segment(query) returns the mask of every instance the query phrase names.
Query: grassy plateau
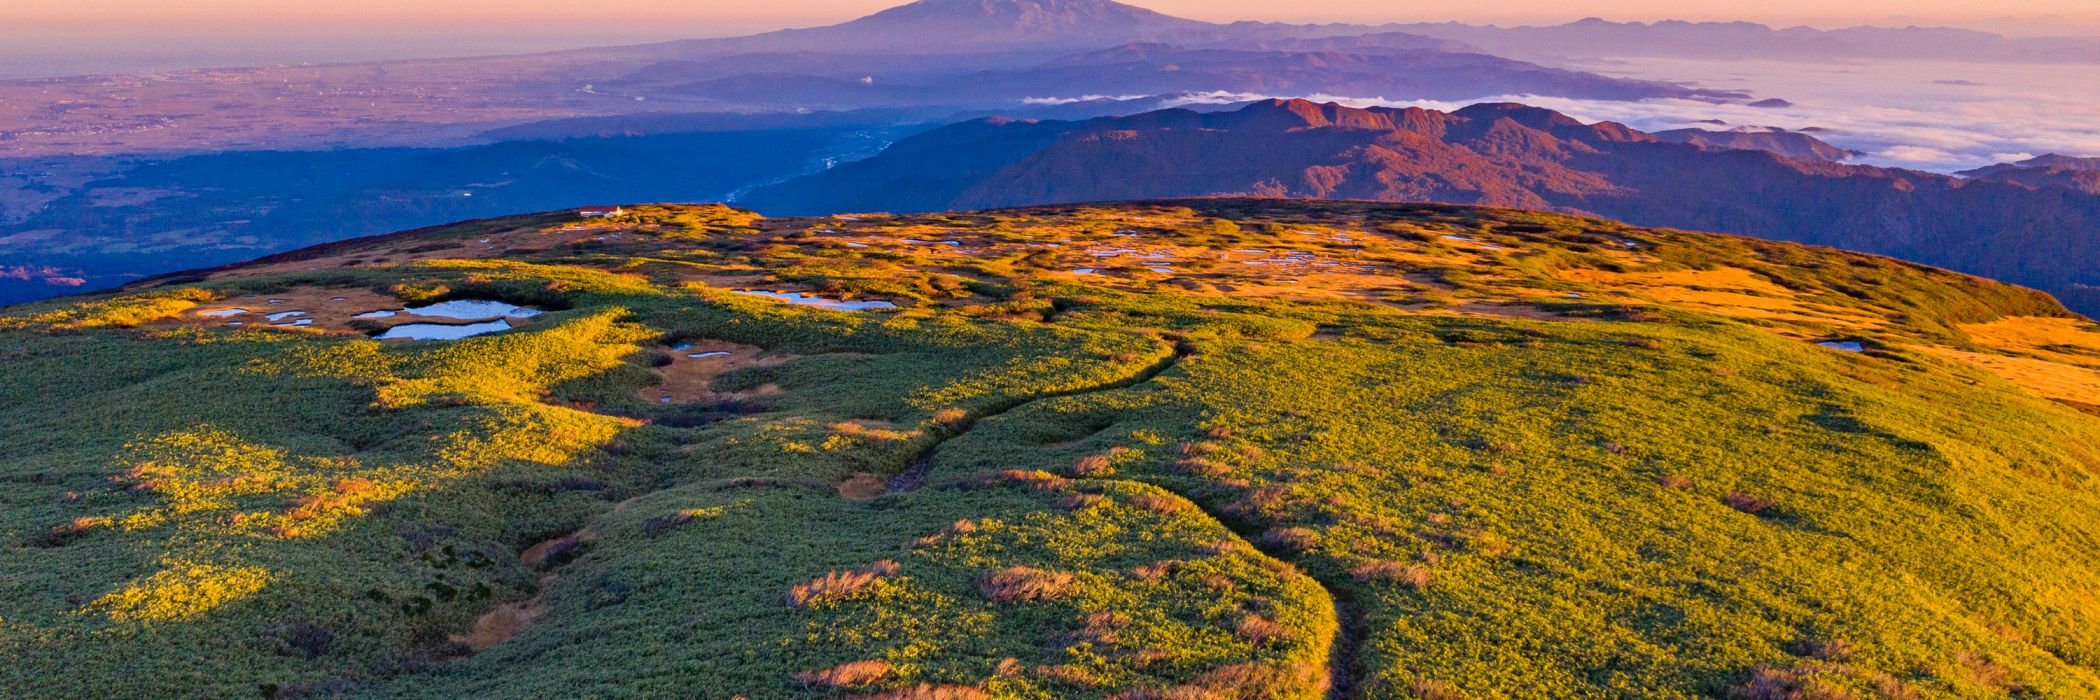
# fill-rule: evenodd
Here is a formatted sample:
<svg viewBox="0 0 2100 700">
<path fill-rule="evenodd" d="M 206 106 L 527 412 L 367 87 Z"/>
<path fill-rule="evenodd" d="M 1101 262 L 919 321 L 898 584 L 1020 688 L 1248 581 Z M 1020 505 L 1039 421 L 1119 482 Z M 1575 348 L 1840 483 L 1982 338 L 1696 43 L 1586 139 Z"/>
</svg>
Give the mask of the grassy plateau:
<svg viewBox="0 0 2100 700">
<path fill-rule="evenodd" d="M 935 215 L 770 219 L 720 206 L 640 206 L 619 218 L 585 221 L 564 213 L 487 220 L 362 239 L 0 312 L 0 696 L 38 698 L 605 697 L 1177 700 L 1363 698 L 2100 698 L 2100 327 L 2034 291 L 1864 254 L 1535 213 L 1445 206 L 1203 199 Z M 491 331 L 452 341 L 376 338 L 470 327 Z"/>
</svg>

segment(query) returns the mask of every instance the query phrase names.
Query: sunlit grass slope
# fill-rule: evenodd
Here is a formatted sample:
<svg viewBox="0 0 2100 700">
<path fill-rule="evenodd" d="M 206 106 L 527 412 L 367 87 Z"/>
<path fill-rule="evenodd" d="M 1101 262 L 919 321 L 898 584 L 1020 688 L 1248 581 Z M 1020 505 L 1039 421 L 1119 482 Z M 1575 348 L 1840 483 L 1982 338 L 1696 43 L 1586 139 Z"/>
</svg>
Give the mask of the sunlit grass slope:
<svg viewBox="0 0 2100 700">
<path fill-rule="evenodd" d="M 0 327 L 0 687 L 22 697 L 747 697 L 1029 698 L 1608 697 L 2100 697 L 2100 410 L 2079 387 L 2100 365 L 2100 330 L 2038 293 L 1878 257 L 1539 214 L 1451 207 L 1219 200 L 922 216 L 771 220 L 719 207 L 640 207 L 628 218 L 582 224 L 557 214 L 475 222 L 329 246 L 97 296 L 5 310 Z M 544 309 L 509 331 L 452 341 L 378 342 L 367 337 L 403 320 L 353 313 L 472 298 Z M 849 313 L 737 293 L 754 289 L 896 305 Z M 311 324 L 279 327 L 259 313 L 297 308 Z"/>
</svg>

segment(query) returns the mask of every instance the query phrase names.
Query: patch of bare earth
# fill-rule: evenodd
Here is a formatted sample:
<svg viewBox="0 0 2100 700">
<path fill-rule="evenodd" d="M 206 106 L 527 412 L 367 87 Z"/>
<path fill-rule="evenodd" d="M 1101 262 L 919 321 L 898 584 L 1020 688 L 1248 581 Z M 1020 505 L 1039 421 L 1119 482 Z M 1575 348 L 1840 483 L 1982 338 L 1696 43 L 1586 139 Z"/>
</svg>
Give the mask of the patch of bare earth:
<svg viewBox="0 0 2100 700">
<path fill-rule="evenodd" d="M 839 496 L 848 500 L 861 501 L 871 500 L 888 492 L 888 481 L 879 475 L 865 472 L 857 473 L 837 486 Z"/>
<path fill-rule="evenodd" d="M 528 600 L 502 605 L 478 618 L 472 630 L 466 633 L 450 635 L 450 640 L 466 647 L 473 653 L 483 652 L 513 638 L 545 612 L 541 594 Z M 539 591 L 545 591 L 557 577 L 553 573 L 541 577 L 538 584 Z"/>
<path fill-rule="evenodd" d="M 559 577 L 558 571 L 549 570 L 538 579 L 534 595 L 527 600 L 501 605 L 480 616 L 470 630 L 449 636 L 450 641 L 466 647 L 470 653 L 478 654 L 513 638 L 527 628 L 545 612 L 544 596 Z M 592 536 L 591 530 L 583 530 L 572 534 L 544 541 L 520 552 L 520 561 L 532 569 L 557 569 L 573 555 L 583 540 Z"/>
<path fill-rule="evenodd" d="M 686 404 L 763 397 L 783 393 L 778 385 L 768 384 L 744 392 L 721 392 L 713 389 L 714 379 L 737 369 L 778 366 L 796 358 L 792 355 L 767 355 L 763 348 L 720 341 L 697 341 L 683 349 L 661 348 L 673 358 L 671 365 L 657 368 L 664 378 L 660 384 L 639 390 L 643 399 L 656 404 Z"/>
<path fill-rule="evenodd" d="M 468 320 L 446 317 L 428 317 L 406 312 L 407 303 L 393 297 L 362 288 L 297 287 L 278 294 L 244 296 L 201 305 L 175 318 L 160 322 L 165 325 L 223 328 L 258 329 L 338 335 L 364 336 L 366 332 L 350 325 L 357 316 L 376 311 L 391 311 L 394 315 L 365 320 L 380 327 L 414 323 L 461 325 L 485 319 Z M 504 318 L 513 328 L 528 323 L 530 318 Z"/>
<path fill-rule="evenodd" d="M 363 334 L 348 325 L 355 315 L 377 310 L 398 310 L 405 306 L 400 300 L 362 288 L 297 287 L 278 294 L 243 296 L 201 305 L 163 323 L 187 326 L 290 330 L 325 333 Z M 274 322 L 269 317 L 286 314 Z M 303 320 L 310 322 L 305 325 L 294 325 Z"/>
</svg>

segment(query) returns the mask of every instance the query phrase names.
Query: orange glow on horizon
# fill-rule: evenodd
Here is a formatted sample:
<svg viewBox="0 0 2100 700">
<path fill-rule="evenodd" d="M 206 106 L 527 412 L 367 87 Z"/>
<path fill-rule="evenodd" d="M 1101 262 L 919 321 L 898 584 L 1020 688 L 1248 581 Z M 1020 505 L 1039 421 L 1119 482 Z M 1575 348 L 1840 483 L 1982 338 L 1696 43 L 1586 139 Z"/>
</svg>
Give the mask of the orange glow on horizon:
<svg viewBox="0 0 2100 700">
<path fill-rule="evenodd" d="M 196 28 L 284 23 L 328 24 L 340 29 L 389 27 L 425 23 L 493 28 L 570 23 L 599 27 L 630 23 L 673 22 L 747 31 L 828 24 L 875 12 L 906 0 L 790 0 L 765 4 L 712 0 L 610 0 L 585 5 L 549 0 L 366 0 L 356 3 L 309 4 L 274 0 L 192 0 L 178 4 L 156 0 L 10 0 L 0 7 L 0 26 L 63 26 L 86 30 L 98 25 L 168 24 Z M 1620 20 L 1744 20 L 1786 25 L 1807 23 L 1820 26 L 1897 21 L 1955 23 L 1993 18 L 2059 16 L 2075 22 L 2100 21 L 2100 5 L 2088 0 L 2018 0 L 1982 4 L 1971 0 L 1852 0 L 1835 11 L 1830 3 L 1810 0 L 1714 0 L 1690 6 L 1680 0 L 1596 0 L 1578 5 L 1540 0 L 1418 0 L 1401 7 L 1379 0 L 1315 0 L 1281 5 L 1263 0 L 1135 0 L 1134 4 L 1175 15 L 1207 20 L 1396 22 L 1439 21 L 1556 23 L 1593 15 Z"/>
</svg>

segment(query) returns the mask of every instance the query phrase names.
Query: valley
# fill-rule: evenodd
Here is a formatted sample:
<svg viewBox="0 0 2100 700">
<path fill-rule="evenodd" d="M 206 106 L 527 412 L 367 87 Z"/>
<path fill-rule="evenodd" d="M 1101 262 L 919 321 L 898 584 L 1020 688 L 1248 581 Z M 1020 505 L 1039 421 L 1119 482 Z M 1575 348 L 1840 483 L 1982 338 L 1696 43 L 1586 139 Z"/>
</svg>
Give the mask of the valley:
<svg viewBox="0 0 2100 700">
<path fill-rule="evenodd" d="M 469 147 L 238 152 L 160 159 L 58 158 L 0 162 L 0 175 L 14 174 L 20 184 L 13 201 L 0 203 L 0 304 L 121 285 L 145 276 L 236 262 L 305 245 L 548 207 L 617 203 L 640 197 L 671 201 L 730 201 L 758 187 L 822 171 L 839 160 L 868 156 L 911 127 L 891 127 L 883 115 L 836 115 L 727 126 L 683 119 L 677 132 L 599 135 L 593 128 L 556 124 L 529 126 L 572 134 L 568 138 L 528 137 Z"/>
</svg>

